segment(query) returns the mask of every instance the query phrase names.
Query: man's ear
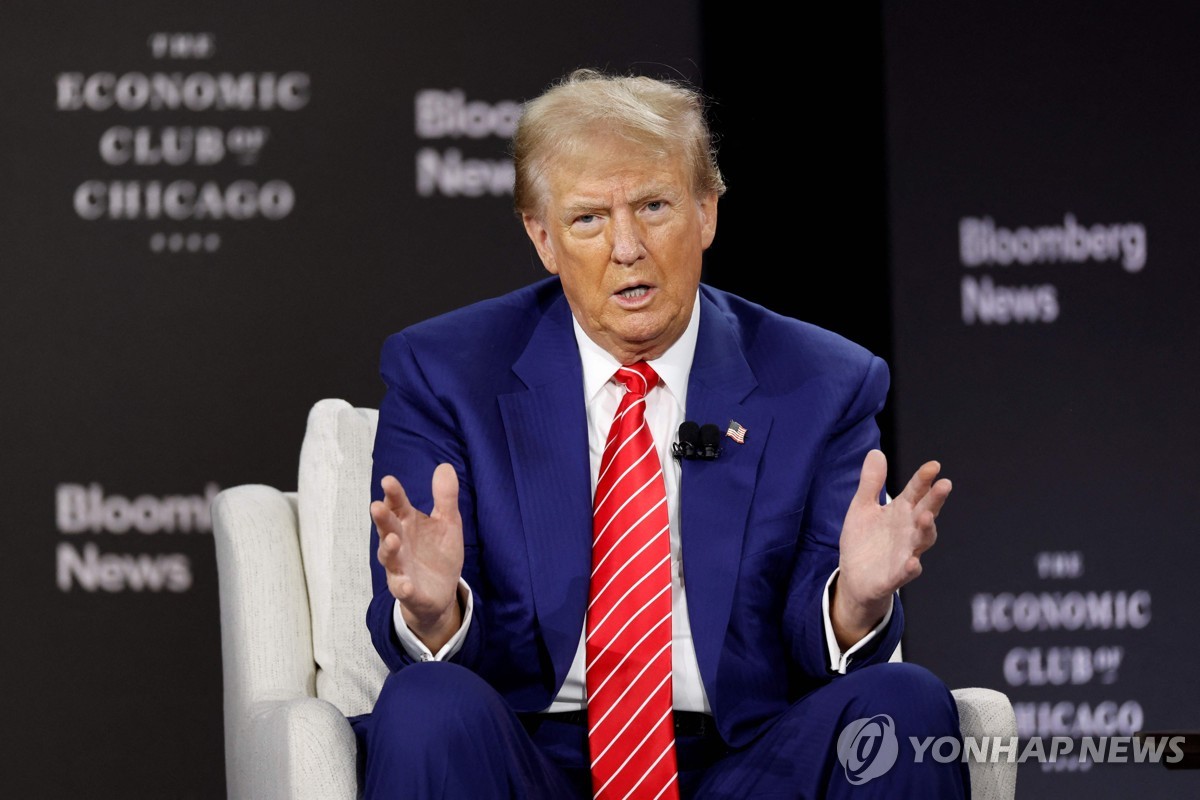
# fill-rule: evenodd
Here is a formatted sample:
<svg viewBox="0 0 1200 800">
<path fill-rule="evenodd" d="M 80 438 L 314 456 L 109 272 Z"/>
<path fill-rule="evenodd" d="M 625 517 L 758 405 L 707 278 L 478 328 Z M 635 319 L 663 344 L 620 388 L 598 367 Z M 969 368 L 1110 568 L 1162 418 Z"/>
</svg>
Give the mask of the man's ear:
<svg viewBox="0 0 1200 800">
<path fill-rule="evenodd" d="M 538 253 L 546 270 L 552 274 L 558 275 L 558 269 L 548 231 L 542 222 L 532 214 L 524 213 L 522 219 L 526 232 Z"/>
<path fill-rule="evenodd" d="M 710 193 L 701 197 L 698 202 L 701 220 L 702 249 L 707 249 L 714 240 L 716 230 L 718 197 L 716 193 Z"/>
</svg>

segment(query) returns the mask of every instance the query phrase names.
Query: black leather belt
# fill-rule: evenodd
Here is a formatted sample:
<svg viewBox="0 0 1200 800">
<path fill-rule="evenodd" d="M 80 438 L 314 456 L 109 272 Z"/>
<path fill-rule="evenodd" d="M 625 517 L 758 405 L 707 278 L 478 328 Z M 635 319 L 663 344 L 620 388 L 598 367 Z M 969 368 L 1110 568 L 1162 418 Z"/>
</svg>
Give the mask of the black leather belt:
<svg viewBox="0 0 1200 800">
<path fill-rule="evenodd" d="M 689 736 L 704 737 L 718 735 L 713 716 L 699 712 L 674 711 L 674 723 L 676 736 Z M 543 713 L 522 715 L 523 719 L 541 722 L 551 721 L 586 727 L 588 723 L 586 710 Z"/>
</svg>

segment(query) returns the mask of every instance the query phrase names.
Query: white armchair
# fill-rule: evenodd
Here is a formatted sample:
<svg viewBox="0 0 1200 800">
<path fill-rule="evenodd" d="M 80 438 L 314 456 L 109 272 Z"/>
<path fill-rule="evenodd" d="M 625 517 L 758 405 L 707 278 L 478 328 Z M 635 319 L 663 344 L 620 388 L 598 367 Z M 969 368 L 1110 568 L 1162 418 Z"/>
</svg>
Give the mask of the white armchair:
<svg viewBox="0 0 1200 800">
<path fill-rule="evenodd" d="M 238 486 L 222 491 L 213 504 L 213 519 L 219 580 L 224 696 L 224 721 L 227 782 L 230 799 L 354 800 L 358 795 L 355 738 L 346 717 L 370 711 L 387 671 L 372 647 L 364 620 L 371 592 L 367 535 L 371 457 L 377 410 L 352 407 L 343 400 L 325 399 L 313 406 L 301 450 L 297 492 L 285 492 L 263 485 Z M 1011 706 L 1004 694 L 986 689 L 955 690 L 964 735 L 1016 736 L 1016 723 Z M 1016 763 L 970 764 L 974 800 L 1011 800 L 1015 795 Z"/>
</svg>

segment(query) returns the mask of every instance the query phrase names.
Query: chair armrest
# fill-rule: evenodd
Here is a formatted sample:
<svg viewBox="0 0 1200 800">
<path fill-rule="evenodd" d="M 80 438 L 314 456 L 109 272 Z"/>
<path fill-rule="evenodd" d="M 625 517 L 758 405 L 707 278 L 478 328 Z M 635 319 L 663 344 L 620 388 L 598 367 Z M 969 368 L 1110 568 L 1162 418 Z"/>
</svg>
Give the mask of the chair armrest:
<svg viewBox="0 0 1200 800">
<path fill-rule="evenodd" d="M 952 691 L 959 713 L 961 734 L 965 737 L 994 737 L 1006 741 L 1017 738 L 1017 728 L 1015 716 L 1011 703 L 1005 694 L 994 690 L 982 688 L 963 688 Z M 1014 799 L 1018 764 L 1014 761 L 1001 760 L 982 763 L 970 758 L 969 763 L 973 800 L 1010 800 Z"/>
<path fill-rule="evenodd" d="M 225 694 L 236 696 L 242 703 L 315 695 L 315 665 L 312 655 L 311 620 L 300 552 L 294 499 L 271 487 L 247 484 L 222 491 L 213 503 L 213 528 L 218 571 Z"/>
<path fill-rule="evenodd" d="M 262 759 L 269 750 L 266 740 L 257 739 L 262 726 L 254 721 L 264 701 L 286 701 L 315 696 L 315 667 L 312 648 L 311 619 L 299 543 L 295 498 L 268 486 L 246 485 L 223 490 L 213 502 L 212 516 L 219 585 L 224 700 L 226 768 L 230 797 L 258 797 L 245 784 L 261 772 L 254 759 Z"/>
<path fill-rule="evenodd" d="M 254 768 L 244 771 L 242 784 L 229 794 L 232 800 L 355 800 L 358 793 L 356 769 L 357 749 L 355 737 L 349 722 L 335 706 L 324 700 L 308 697 L 282 701 L 265 701 L 251 704 L 243 740 L 247 745 L 241 757 Z"/>
</svg>

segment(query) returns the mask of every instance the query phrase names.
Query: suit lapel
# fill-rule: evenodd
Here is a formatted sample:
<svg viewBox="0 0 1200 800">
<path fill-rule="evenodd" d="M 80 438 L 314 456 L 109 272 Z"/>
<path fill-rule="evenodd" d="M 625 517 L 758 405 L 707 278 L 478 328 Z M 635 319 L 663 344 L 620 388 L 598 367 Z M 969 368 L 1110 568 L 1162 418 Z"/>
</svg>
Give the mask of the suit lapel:
<svg viewBox="0 0 1200 800">
<path fill-rule="evenodd" d="M 754 494 L 758 467 L 772 422 L 771 415 L 742 403 L 758 384 L 740 346 L 731 322 L 702 291 L 699 335 L 688 387 L 686 418 L 701 424 L 715 423 L 724 433 L 731 420 L 740 423 L 747 431 L 744 445 L 723 437 L 723 451 L 716 461 L 684 460 L 681 481 L 681 533 L 684 577 L 691 628 L 701 674 L 709 698 L 716 697 L 716 672 L 733 601 L 750 504 Z"/>
<path fill-rule="evenodd" d="M 514 473 L 531 574 L 534 605 L 542 635 L 553 663 L 556 685 L 562 684 L 578 646 L 586 607 L 591 543 L 591 504 L 589 450 L 581 365 L 566 298 L 560 296 L 544 315 L 521 358 L 514 365 L 514 372 L 527 384 L 528 390 L 500 396 L 499 401 Z"/>
</svg>

